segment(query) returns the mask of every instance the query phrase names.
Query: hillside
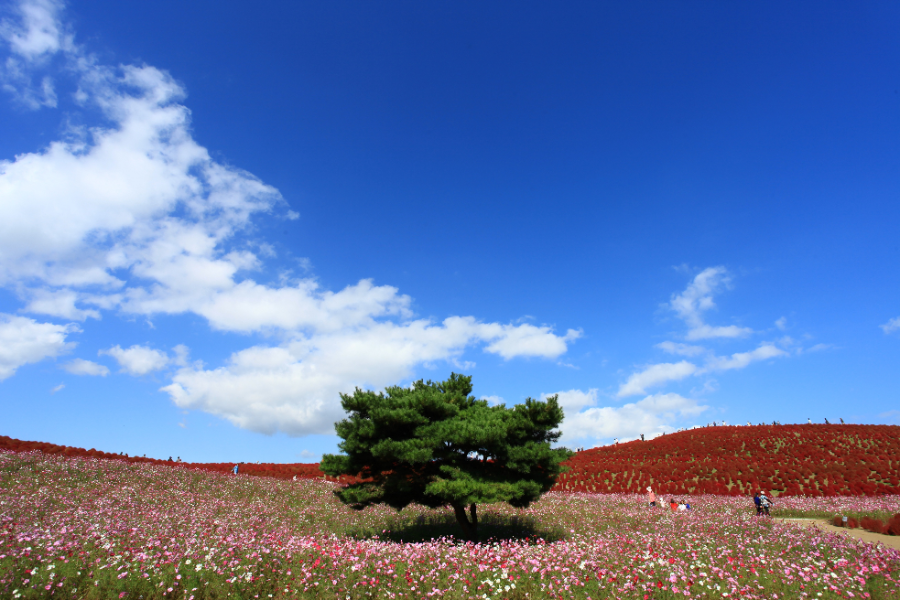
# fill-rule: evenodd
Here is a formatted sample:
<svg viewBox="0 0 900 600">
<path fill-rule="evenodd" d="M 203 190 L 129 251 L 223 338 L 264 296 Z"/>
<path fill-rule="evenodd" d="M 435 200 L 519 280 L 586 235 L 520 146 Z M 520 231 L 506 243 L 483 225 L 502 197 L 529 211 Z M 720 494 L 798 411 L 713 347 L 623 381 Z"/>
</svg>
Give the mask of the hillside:
<svg viewBox="0 0 900 600">
<path fill-rule="evenodd" d="M 86 449 L 43 442 L 25 441 L 0 435 L 0 450 L 23 452 L 38 450 L 46 454 L 70 457 L 86 457 L 121 460 L 133 463 L 142 463 L 175 466 L 223 473 L 230 472 L 235 463 L 195 463 L 179 462 L 104 452 L 93 449 Z M 318 468 L 318 464 L 306 464 L 302 463 L 288 464 L 248 464 L 241 463 L 240 470 L 242 474 L 290 479 L 294 477 L 307 479 L 316 478 L 335 480 L 331 477 L 326 477 Z"/>
<path fill-rule="evenodd" d="M 713 493 L 718 494 L 751 494 L 762 489 L 780 495 L 861 495 L 900 494 L 900 427 L 877 425 L 780 425 L 776 426 L 725 426 L 701 428 L 662 436 L 647 442 L 637 441 L 580 452 L 569 461 L 570 471 L 563 475 L 556 486 L 558 490 L 601 493 L 618 492 L 643 492 L 649 484 L 661 495 Z"/>
<path fill-rule="evenodd" d="M 599 493 L 642 493 L 649 484 L 661 495 L 714 494 L 750 494 L 761 489 L 780 495 L 803 495 L 816 496 L 900 494 L 900 427 L 880 425 L 780 425 L 776 426 L 725 426 L 701 428 L 667 435 L 645 442 L 637 441 L 578 452 L 567 464 L 570 468 L 554 487 L 555 491 Z M 80 456 L 169 465 L 218 472 L 229 472 L 234 463 L 180 463 L 37 442 L 27 442 L 0 435 L 0 449 L 19 451 L 39 450 L 47 454 L 75 457 Z M 281 478 L 326 478 L 316 464 L 241 464 L 241 474 Z"/>
</svg>

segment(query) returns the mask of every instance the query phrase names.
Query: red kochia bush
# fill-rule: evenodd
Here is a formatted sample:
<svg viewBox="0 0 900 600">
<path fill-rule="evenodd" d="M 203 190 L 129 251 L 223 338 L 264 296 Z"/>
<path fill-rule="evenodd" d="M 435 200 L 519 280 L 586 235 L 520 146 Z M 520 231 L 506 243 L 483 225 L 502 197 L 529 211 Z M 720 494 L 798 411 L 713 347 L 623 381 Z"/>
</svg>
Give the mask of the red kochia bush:
<svg viewBox="0 0 900 600">
<path fill-rule="evenodd" d="M 847 523 L 847 527 L 850 528 L 857 528 L 859 524 L 858 523 L 856 519 L 852 517 L 849 517 Z"/>
<path fill-rule="evenodd" d="M 885 532 L 885 525 L 880 519 L 867 517 L 863 517 L 860 522 L 862 528 L 866 530 L 871 532 L 880 534 Z"/>
<path fill-rule="evenodd" d="M 832 521 L 832 524 L 837 527 L 842 527 L 843 525 L 843 520 L 842 516 L 835 516 Z"/>
<path fill-rule="evenodd" d="M 890 535 L 900 535 L 900 512 L 891 518 L 886 526 L 886 533 Z"/>
</svg>

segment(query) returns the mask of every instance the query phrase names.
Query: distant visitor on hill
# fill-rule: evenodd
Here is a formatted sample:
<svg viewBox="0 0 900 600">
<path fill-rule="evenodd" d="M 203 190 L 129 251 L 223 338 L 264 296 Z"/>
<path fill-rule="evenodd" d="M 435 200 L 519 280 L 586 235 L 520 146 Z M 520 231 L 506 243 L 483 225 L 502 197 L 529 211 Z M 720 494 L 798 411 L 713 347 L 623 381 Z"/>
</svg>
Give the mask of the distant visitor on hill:
<svg viewBox="0 0 900 600">
<path fill-rule="evenodd" d="M 239 469 L 239 465 L 237 464 L 235 464 L 232 470 L 233 474 L 236 475 L 238 474 Z"/>
<path fill-rule="evenodd" d="M 770 506 L 774 504 L 773 501 L 766 496 L 765 492 L 761 491 L 760 494 L 760 502 L 762 509 L 763 513 L 768 516 L 770 513 Z"/>
<path fill-rule="evenodd" d="M 761 492 L 755 494 L 754 498 L 753 498 L 757 513 L 757 515 L 761 515 L 762 513 L 762 509 L 761 500 L 760 496 Z"/>
<path fill-rule="evenodd" d="M 651 487 L 646 487 L 648 498 L 648 503 L 649 507 L 655 507 L 657 500 L 656 496 Z"/>
</svg>

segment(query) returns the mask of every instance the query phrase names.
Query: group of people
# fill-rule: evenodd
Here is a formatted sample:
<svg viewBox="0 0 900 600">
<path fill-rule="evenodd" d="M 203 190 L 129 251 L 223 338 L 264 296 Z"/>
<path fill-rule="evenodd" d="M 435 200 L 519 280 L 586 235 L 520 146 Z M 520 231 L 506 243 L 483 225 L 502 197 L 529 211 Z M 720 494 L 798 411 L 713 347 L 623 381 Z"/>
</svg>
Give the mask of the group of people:
<svg viewBox="0 0 900 600">
<path fill-rule="evenodd" d="M 669 507 L 672 512 L 683 511 L 693 510 L 690 504 L 684 500 L 677 502 L 672 498 L 669 502 Z M 648 503 L 650 508 L 656 507 L 658 502 L 657 497 L 650 486 L 646 487 L 648 498 Z"/>
<path fill-rule="evenodd" d="M 754 501 L 758 515 L 770 515 L 770 508 L 774 503 L 762 490 L 754 496 Z"/>
</svg>

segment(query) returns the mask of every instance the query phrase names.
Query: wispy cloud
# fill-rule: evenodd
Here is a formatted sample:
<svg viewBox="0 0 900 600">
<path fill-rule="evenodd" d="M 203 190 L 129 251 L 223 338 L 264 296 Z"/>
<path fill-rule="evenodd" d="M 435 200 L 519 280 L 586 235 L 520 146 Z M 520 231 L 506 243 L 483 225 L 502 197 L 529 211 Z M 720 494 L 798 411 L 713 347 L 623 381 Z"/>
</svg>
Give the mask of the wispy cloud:
<svg viewBox="0 0 900 600">
<path fill-rule="evenodd" d="M 887 334 L 900 330 L 900 317 L 896 317 L 881 325 L 880 326 L 886 335 Z"/>
<path fill-rule="evenodd" d="M 64 370 L 72 374 L 79 375 L 100 376 L 104 377 L 109 374 L 109 370 L 106 366 L 90 361 L 82 359 L 75 359 L 62 365 Z"/>
<path fill-rule="evenodd" d="M 691 345 L 669 341 L 665 341 L 655 345 L 656 347 L 672 354 L 691 357 L 701 355 L 709 351 L 701 346 Z"/>
<path fill-rule="evenodd" d="M 697 370 L 696 365 L 687 361 L 682 361 L 677 363 L 662 363 L 652 365 L 639 372 L 632 374 L 625 383 L 621 385 L 617 393 L 618 397 L 624 397 L 646 393 L 646 388 L 658 386 L 670 381 L 677 381 L 694 374 Z"/>
<path fill-rule="evenodd" d="M 787 352 L 771 344 L 764 344 L 751 351 L 735 353 L 727 357 L 715 357 L 709 360 L 705 366 L 702 372 L 717 371 L 723 371 L 735 369 L 743 369 L 752 363 L 778 357 L 784 357 L 789 356 Z"/>
<path fill-rule="evenodd" d="M 704 312 L 716 307 L 713 298 L 717 294 L 731 286 L 731 278 L 727 270 L 723 266 L 706 268 L 694 277 L 692 281 L 682 293 L 672 296 L 669 307 L 685 321 L 689 328 L 685 338 L 689 340 L 695 340 L 715 338 L 734 338 L 746 336 L 752 333 L 752 329 L 735 325 L 723 326 L 712 326 L 705 323 L 703 317 Z"/>
</svg>

